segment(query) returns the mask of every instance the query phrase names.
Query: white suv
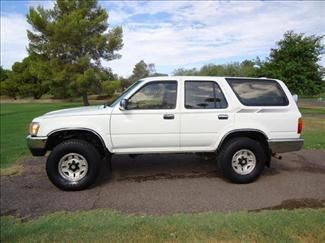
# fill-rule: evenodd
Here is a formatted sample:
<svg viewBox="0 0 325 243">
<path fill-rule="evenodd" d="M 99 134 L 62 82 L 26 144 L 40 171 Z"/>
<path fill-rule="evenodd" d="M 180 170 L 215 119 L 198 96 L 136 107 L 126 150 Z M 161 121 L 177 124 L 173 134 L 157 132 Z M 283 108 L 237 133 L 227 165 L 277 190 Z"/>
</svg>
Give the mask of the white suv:
<svg viewBox="0 0 325 243">
<path fill-rule="evenodd" d="M 293 151 L 301 149 L 304 141 L 300 137 L 302 126 L 301 114 L 290 92 L 282 81 L 264 78 L 190 77 L 179 77 L 155 77 L 142 79 L 136 82 L 111 104 L 61 110 L 48 113 L 33 120 L 30 126 L 30 133 L 27 139 L 28 145 L 33 155 L 42 156 L 48 151 L 52 151 L 48 157 L 46 167 L 49 179 L 58 187 L 65 190 L 78 190 L 83 189 L 94 183 L 104 157 L 109 163 L 113 154 L 178 153 L 196 153 L 200 155 L 215 155 L 226 178 L 236 183 L 248 183 L 254 181 L 261 173 L 264 167 L 270 165 L 271 155 L 277 153 Z"/>
</svg>

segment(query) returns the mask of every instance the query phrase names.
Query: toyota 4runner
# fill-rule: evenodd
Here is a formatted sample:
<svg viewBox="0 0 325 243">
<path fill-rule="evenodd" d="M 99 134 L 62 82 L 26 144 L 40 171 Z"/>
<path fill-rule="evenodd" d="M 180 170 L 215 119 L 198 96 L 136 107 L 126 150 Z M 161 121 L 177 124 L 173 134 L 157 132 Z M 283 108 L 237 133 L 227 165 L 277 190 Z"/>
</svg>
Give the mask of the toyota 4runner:
<svg viewBox="0 0 325 243">
<path fill-rule="evenodd" d="M 94 183 L 99 173 L 101 165 L 105 160 L 109 162 L 113 154 L 127 154 L 131 155 L 151 153 L 193 153 L 215 157 L 225 177 L 234 183 L 248 183 L 254 181 L 270 163 L 272 154 L 300 150 L 304 142 L 300 137 L 302 126 L 301 114 L 292 95 L 284 83 L 280 80 L 261 78 L 197 77 L 157 77 L 147 78 L 137 81 L 110 104 L 53 111 L 36 118 L 31 123 L 27 139 L 28 147 L 34 156 L 44 156 L 47 151 L 51 151 L 47 159 L 46 166 L 47 175 L 53 184 L 64 190 L 81 190 Z"/>
</svg>

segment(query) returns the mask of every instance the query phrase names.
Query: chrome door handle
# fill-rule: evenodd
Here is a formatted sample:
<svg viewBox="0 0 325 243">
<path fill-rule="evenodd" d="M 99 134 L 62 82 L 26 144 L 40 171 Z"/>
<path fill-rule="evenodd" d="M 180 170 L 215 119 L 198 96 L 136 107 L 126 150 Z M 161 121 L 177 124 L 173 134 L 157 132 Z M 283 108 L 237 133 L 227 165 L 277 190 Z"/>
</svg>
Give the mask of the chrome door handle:
<svg viewBox="0 0 325 243">
<path fill-rule="evenodd" d="M 163 119 L 170 120 L 174 119 L 175 118 L 174 114 L 164 114 L 163 117 Z"/>
<path fill-rule="evenodd" d="M 228 119 L 228 115 L 226 114 L 220 114 L 219 116 L 218 114 L 218 119 L 221 120 L 227 120 Z"/>
</svg>

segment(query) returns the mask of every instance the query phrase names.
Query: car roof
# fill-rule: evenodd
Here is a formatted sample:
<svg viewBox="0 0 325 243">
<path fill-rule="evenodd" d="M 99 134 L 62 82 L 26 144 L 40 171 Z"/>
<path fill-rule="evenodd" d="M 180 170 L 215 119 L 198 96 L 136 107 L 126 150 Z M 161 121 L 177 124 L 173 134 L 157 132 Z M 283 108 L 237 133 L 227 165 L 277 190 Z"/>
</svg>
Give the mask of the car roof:
<svg viewBox="0 0 325 243">
<path fill-rule="evenodd" d="M 184 81 L 185 80 L 205 81 L 212 80 L 219 80 L 217 81 L 228 79 L 226 78 L 233 79 L 244 79 L 265 80 L 275 80 L 273 79 L 263 77 L 259 78 L 253 77 L 238 77 L 220 76 L 158 76 L 156 77 L 149 77 L 141 79 L 141 80 L 146 81 L 172 80 L 174 80 L 172 79 Z"/>
</svg>

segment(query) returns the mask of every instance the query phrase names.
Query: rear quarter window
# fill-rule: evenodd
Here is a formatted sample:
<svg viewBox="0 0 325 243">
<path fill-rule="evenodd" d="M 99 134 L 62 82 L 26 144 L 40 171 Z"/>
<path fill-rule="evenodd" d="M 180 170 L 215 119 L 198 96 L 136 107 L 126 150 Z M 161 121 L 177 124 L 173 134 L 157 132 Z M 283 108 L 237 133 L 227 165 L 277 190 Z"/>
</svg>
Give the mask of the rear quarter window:
<svg viewBox="0 0 325 243">
<path fill-rule="evenodd" d="M 265 80 L 243 79 L 227 78 L 226 80 L 229 84 L 241 103 L 247 106 L 287 106 L 289 103 L 285 93 L 279 83 L 273 80 Z"/>
</svg>

